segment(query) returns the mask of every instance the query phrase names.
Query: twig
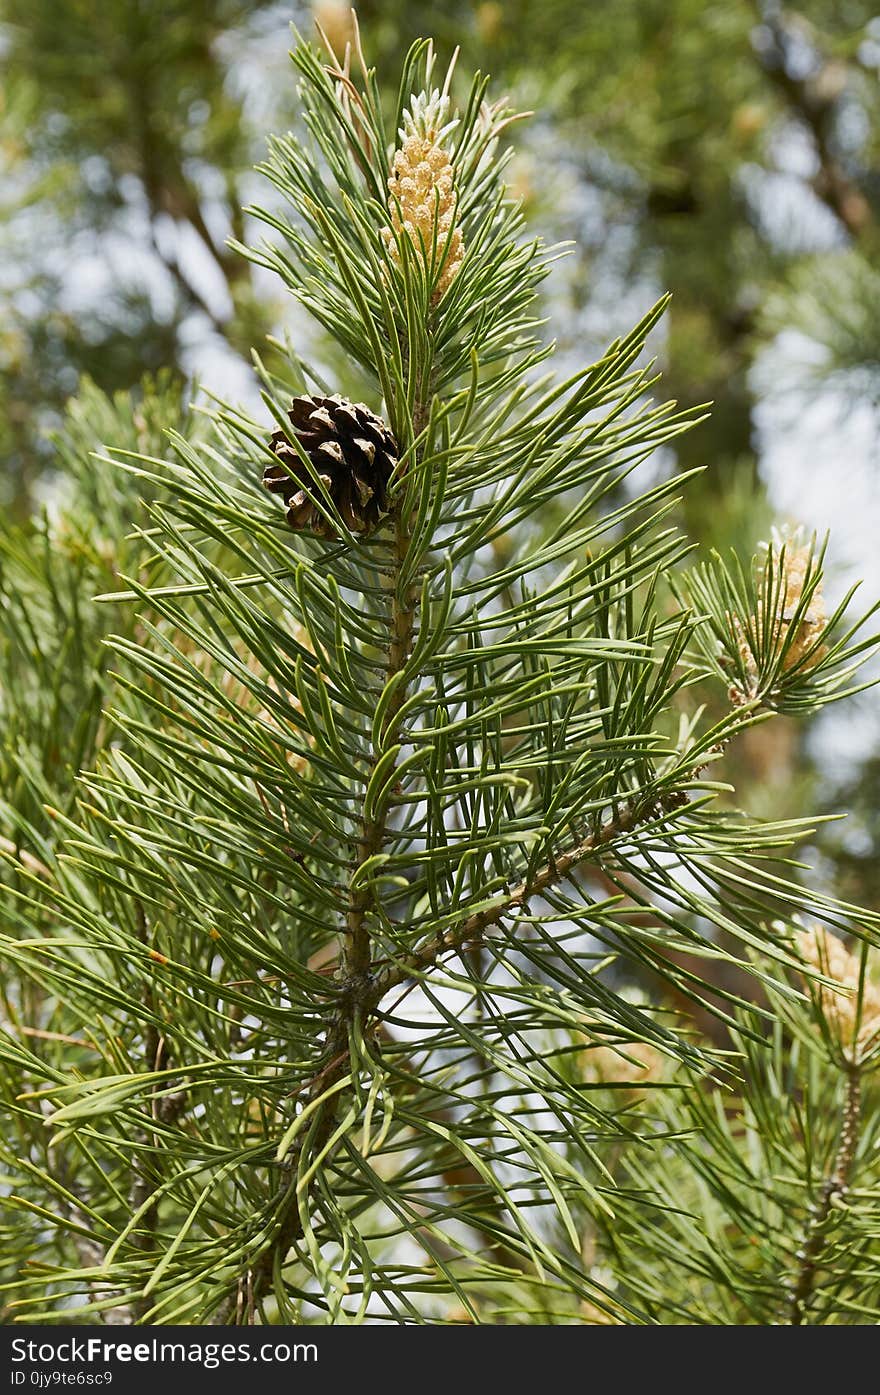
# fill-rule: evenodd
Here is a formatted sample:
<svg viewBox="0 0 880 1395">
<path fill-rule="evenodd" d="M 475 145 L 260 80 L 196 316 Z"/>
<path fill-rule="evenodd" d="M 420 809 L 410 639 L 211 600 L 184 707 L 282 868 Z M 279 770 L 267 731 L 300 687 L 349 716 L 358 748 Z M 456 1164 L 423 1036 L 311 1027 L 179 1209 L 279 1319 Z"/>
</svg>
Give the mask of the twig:
<svg viewBox="0 0 880 1395">
<path fill-rule="evenodd" d="M 415 975 L 429 970 L 444 953 L 459 950 L 476 939 L 482 932 L 518 911 L 530 900 L 567 878 L 576 869 L 621 836 L 633 830 L 642 822 L 656 813 L 655 804 L 638 803 L 627 805 L 597 833 L 589 836 L 565 852 L 551 857 L 530 879 L 521 881 L 498 903 L 468 917 L 456 926 L 434 937 L 419 948 L 395 961 L 375 978 L 370 997 L 373 1006 L 377 1006 L 387 991 Z"/>
<path fill-rule="evenodd" d="M 814 1289 L 826 1236 L 826 1227 L 833 1203 L 846 1192 L 858 1141 L 859 1131 L 861 1092 L 860 1068 L 854 1063 L 849 1066 L 847 1074 L 847 1088 L 838 1147 L 831 1172 L 824 1180 L 818 1200 L 812 1208 L 802 1244 L 797 1253 L 798 1271 L 790 1290 L 788 1321 L 790 1325 L 801 1325 L 805 1322 L 808 1304 Z"/>
</svg>

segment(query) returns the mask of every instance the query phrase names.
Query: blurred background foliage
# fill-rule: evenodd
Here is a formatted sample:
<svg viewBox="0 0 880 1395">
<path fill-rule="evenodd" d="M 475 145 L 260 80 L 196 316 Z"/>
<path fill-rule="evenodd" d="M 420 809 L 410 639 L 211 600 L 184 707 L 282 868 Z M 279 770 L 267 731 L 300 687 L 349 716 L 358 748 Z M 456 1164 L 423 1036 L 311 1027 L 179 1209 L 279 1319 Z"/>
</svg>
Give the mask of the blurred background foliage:
<svg viewBox="0 0 880 1395">
<path fill-rule="evenodd" d="M 576 249 L 551 278 L 548 308 L 561 349 L 583 363 L 668 288 L 673 304 L 654 345 L 669 393 L 687 406 L 712 400 L 712 414 L 657 462 L 657 471 L 704 466 L 700 485 L 690 488 L 683 523 L 696 543 L 749 553 L 780 517 L 832 532 L 838 590 L 864 572 L 871 597 L 880 589 L 874 496 L 880 372 L 880 274 L 876 258 L 880 204 L 880 18 L 861 0 L 618 0 L 574 6 L 562 0 L 421 4 L 408 0 L 363 0 L 358 11 L 372 61 L 393 73 L 412 38 L 432 32 L 442 48 L 462 47 L 464 67 L 479 66 L 536 118 L 515 130 L 514 183 L 533 227 L 551 241 L 576 239 Z M 333 350 L 309 339 L 295 306 L 279 302 L 273 282 L 227 246 L 254 234 L 241 207 L 267 191 L 254 170 L 268 133 L 293 123 L 298 103 L 286 56 L 290 22 L 309 33 L 316 18 L 339 53 L 352 32 L 348 8 L 335 0 L 281 4 L 268 0 L 0 0 L 2 220 L 0 231 L 0 504 L 7 521 L 56 504 L 64 465 L 55 436 L 69 398 L 88 380 L 92 420 L 96 391 L 113 399 L 108 421 L 125 416 L 124 391 L 136 412 L 145 375 L 172 374 L 191 397 L 196 385 L 254 402 L 250 347 L 286 334 L 334 374 Z M 726 771 L 755 812 L 784 817 L 810 807 L 853 812 L 844 825 L 828 824 L 803 856 L 826 890 L 876 904 L 880 733 L 871 697 L 796 731 L 781 718 L 737 742 Z"/>
</svg>

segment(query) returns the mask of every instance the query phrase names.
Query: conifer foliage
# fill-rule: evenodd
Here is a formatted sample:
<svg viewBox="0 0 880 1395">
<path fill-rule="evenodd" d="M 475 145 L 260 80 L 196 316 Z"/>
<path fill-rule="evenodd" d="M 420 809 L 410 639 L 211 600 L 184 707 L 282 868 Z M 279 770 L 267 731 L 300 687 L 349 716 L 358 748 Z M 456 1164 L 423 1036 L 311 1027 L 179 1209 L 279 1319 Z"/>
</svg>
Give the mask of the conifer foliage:
<svg viewBox="0 0 880 1395">
<path fill-rule="evenodd" d="M 835 1055 L 827 969 L 799 949 L 798 916 L 863 945 L 850 996 L 864 1003 L 877 916 L 832 902 L 784 861 L 800 826 L 760 823 L 735 810 L 710 765 L 737 733 L 779 710 L 813 710 L 842 694 L 867 647 L 818 605 L 821 553 L 799 552 L 797 597 L 772 546 L 761 581 L 713 560 L 691 571 L 671 515 L 681 475 L 640 491 L 637 466 L 688 426 L 689 416 L 649 398 L 655 376 L 643 350 L 664 304 L 566 381 L 549 372 L 536 294 L 554 255 L 528 239 L 504 186 L 506 106 L 438 71 L 430 42 L 408 54 L 391 120 L 358 38 L 343 63 L 297 44 L 303 134 L 273 139 L 264 172 L 284 201 L 261 213 L 267 241 L 242 253 L 275 272 L 373 387 L 364 405 L 289 353 L 285 371 L 258 368 L 269 424 L 221 403 L 197 426 L 163 398 L 163 438 L 134 437 L 117 416 L 67 440 L 71 475 L 114 492 L 112 582 L 72 563 L 63 509 L 32 546 L 3 537 L 2 704 L 7 731 L 52 691 L 51 709 L 5 785 L 0 1082 L 11 1124 L 2 1141 L 6 1313 L 10 1321 L 269 1322 L 727 1321 L 709 1291 L 735 1272 L 715 1245 L 720 1207 L 755 1212 L 763 1174 L 739 1187 L 727 1156 L 763 1167 L 751 1136 L 769 1137 L 766 1167 L 796 1173 L 804 1242 L 788 1245 L 786 1200 L 761 1193 L 759 1236 L 767 1289 L 787 1275 L 791 1321 L 817 1311 L 857 1321 L 878 1297 L 816 1300 L 843 1272 L 848 1295 L 878 1210 L 877 1103 L 854 1094 L 817 1120 L 806 1084 L 792 1098 L 790 1148 L 766 1098 L 781 1091 L 786 1048 L 833 1102 L 840 1077 L 868 1074 L 877 1054 Z M 720 1055 L 697 1032 L 693 1012 L 711 978 L 714 1014 L 733 1035 Z M 859 1174 L 850 1242 L 824 1238 Z M 755 990 L 718 989 L 716 970 L 735 966 Z M 709 716 L 692 693 L 716 678 L 720 715 Z M 91 695 L 81 739 L 69 736 L 84 689 Z M 756 1300 L 746 1320 L 773 1320 Z M 149 501 L 134 525 L 133 494 Z"/>
</svg>

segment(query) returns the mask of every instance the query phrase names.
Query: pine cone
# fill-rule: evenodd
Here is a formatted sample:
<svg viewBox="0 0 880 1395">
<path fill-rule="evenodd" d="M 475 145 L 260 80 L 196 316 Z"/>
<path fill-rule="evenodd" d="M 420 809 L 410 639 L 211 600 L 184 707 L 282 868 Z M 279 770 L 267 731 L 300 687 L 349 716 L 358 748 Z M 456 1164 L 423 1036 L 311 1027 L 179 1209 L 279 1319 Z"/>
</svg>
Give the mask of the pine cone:
<svg viewBox="0 0 880 1395">
<path fill-rule="evenodd" d="M 335 394 L 331 397 L 301 396 L 294 399 L 289 414 L 297 441 L 310 459 L 346 524 L 353 532 L 367 534 L 376 528 L 387 511 L 387 487 L 398 458 L 398 447 L 385 422 L 365 406 Z M 271 492 L 280 494 L 288 507 L 287 520 L 293 530 L 310 530 L 325 537 L 337 537 L 336 531 L 311 500 L 318 490 L 287 433 L 277 430 L 269 442 L 280 463 L 267 467 L 262 481 Z"/>
</svg>

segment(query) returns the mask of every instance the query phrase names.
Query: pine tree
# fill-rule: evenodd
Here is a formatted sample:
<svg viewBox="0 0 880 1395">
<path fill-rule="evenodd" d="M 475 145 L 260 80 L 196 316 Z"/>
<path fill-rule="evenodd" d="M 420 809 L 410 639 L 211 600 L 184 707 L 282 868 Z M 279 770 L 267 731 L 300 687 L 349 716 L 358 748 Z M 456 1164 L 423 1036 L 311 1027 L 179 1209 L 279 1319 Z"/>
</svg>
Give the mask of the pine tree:
<svg viewBox="0 0 880 1395">
<path fill-rule="evenodd" d="M 562 381 L 549 372 L 536 295 L 555 253 L 529 240 L 504 186 L 499 137 L 514 117 L 478 77 L 459 93 L 425 41 L 407 55 L 391 124 L 357 36 L 342 64 L 300 43 L 295 51 L 305 134 L 274 139 L 265 170 L 288 210 L 260 213 L 270 237 L 246 255 L 276 273 L 373 387 L 365 404 L 290 353 L 283 373 L 255 361 L 271 426 L 221 402 L 196 425 L 167 384 L 136 405 L 86 392 L 66 434 L 62 455 L 75 482 L 55 517 L 3 537 L 4 878 L 0 1082 L 11 1125 L 2 1139 L 6 1317 L 9 1321 L 294 1322 L 865 1321 L 879 1309 L 876 1291 L 858 1285 L 875 1219 L 877 1100 L 863 1086 L 878 1060 L 868 946 L 878 942 L 878 916 L 837 902 L 800 876 L 786 853 L 805 822 L 761 822 L 729 807 L 711 764 L 739 734 L 779 713 L 807 713 L 854 691 L 853 673 L 874 644 L 822 601 L 822 546 L 777 536 L 753 564 L 684 564 L 690 545 L 670 521 L 681 476 L 640 491 L 633 471 L 695 418 L 649 398 L 656 379 L 644 349 L 664 302 L 595 362 Z M 744 1242 L 715 1245 L 727 1214 L 744 1219 L 762 1187 L 761 1268 Z M 706 965 L 736 967 L 755 991 L 706 995 Z M 762 1298 L 712 1301 L 744 1269 Z M 731 1035 L 721 1053 L 698 1030 L 707 1006 Z M 725 701 L 717 721 L 692 696 L 712 680 Z M 788 1313 L 771 1316 L 765 1292 L 787 1280 Z M 772 1107 L 792 1080 L 790 1112 Z M 863 947 L 847 959 L 838 931 Z"/>
<path fill-rule="evenodd" d="M 259 147 L 240 70 L 248 61 L 266 67 L 261 36 L 274 26 L 268 0 L 96 0 L 4 0 L 0 17 L 4 65 L 2 254 L 5 266 L 0 337 L 0 497 L 5 508 L 20 509 L 52 460 L 45 443 L 45 428 L 57 429 L 64 404 L 84 374 L 110 393 L 135 386 L 144 374 L 171 367 L 191 373 L 193 348 L 201 342 L 233 362 L 272 322 L 274 309 L 251 282 L 248 264 L 226 245 L 227 235 L 244 235 L 243 182 Z M 276 13 L 273 21 L 279 35 L 278 69 L 283 71 L 284 20 Z"/>
</svg>

